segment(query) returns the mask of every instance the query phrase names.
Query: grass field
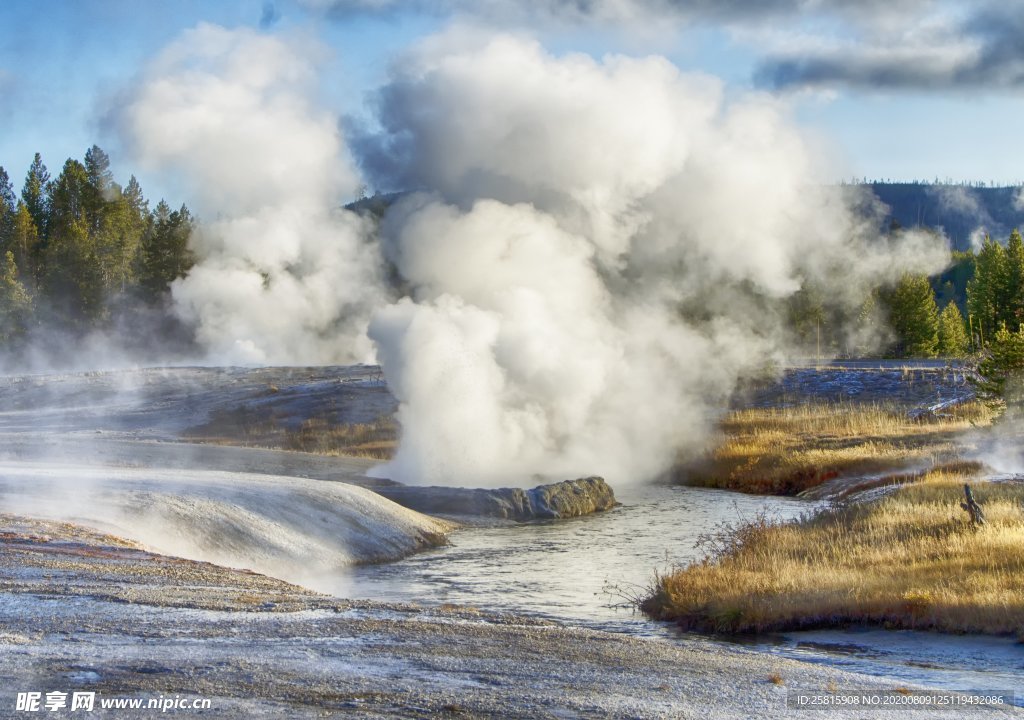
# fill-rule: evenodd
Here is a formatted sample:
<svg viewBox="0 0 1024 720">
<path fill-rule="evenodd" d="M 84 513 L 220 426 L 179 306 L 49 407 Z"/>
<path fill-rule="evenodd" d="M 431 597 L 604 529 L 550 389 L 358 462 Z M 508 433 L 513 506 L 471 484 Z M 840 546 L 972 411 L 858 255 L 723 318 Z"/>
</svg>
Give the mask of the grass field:
<svg viewBox="0 0 1024 720">
<path fill-rule="evenodd" d="M 721 438 L 718 445 L 705 456 L 680 468 L 677 478 L 685 484 L 763 494 L 794 495 L 836 477 L 922 470 L 957 459 L 965 431 L 989 425 L 992 420 L 992 411 L 982 403 L 974 401 L 957 405 L 940 414 L 911 418 L 903 406 L 878 404 L 826 403 L 805 404 L 782 408 L 765 408 L 738 410 L 729 414 L 720 425 Z"/>
<path fill-rule="evenodd" d="M 705 561 L 657 577 L 640 607 L 654 618 L 676 621 L 689 630 L 740 633 L 864 624 L 892 628 L 932 629 L 949 632 L 1015 633 L 1024 641 L 1024 484 L 975 483 L 975 494 L 987 517 L 987 525 L 973 527 L 959 504 L 963 497 L 963 484 L 978 480 L 967 468 L 932 470 L 917 481 L 873 502 L 844 505 L 792 523 L 776 524 L 764 519 L 739 528 L 724 528 L 706 541 L 712 554 Z"/>
</svg>

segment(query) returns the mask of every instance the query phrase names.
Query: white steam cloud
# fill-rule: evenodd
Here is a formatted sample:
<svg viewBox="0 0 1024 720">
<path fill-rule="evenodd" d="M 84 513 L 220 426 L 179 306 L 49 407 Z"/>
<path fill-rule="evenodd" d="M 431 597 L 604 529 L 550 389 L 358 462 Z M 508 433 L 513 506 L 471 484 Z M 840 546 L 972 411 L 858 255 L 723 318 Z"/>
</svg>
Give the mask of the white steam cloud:
<svg viewBox="0 0 1024 720">
<path fill-rule="evenodd" d="M 894 246 L 872 245 L 868 227 L 816 173 L 814 151 L 787 121 L 783 109 L 766 96 L 752 96 L 727 105 L 717 80 L 682 73 L 662 58 L 550 56 L 535 42 L 505 35 L 478 43 L 457 32 L 433 39 L 400 65 L 378 101 L 385 134 L 359 138 L 360 155 L 377 184 L 431 189 L 402 201 L 382 227 L 385 253 L 412 290 L 411 297 L 376 314 L 370 330 L 386 375 L 399 400 L 404 437 L 398 455 L 382 472 L 398 479 L 466 485 L 523 482 L 536 475 L 559 477 L 598 472 L 617 482 L 647 479 L 671 466 L 678 452 L 703 444 L 709 422 L 743 376 L 784 355 L 786 343 L 777 303 L 813 278 L 853 304 L 870 284 L 890 279 L 903 268 L 935 270 L 945 262 L 945 249 L 924 236 L 910 235 Z"/>
<path fill-rule="evenodd" d="M 187 32 L 156 59 L 129 95 L 120 114 L 121 131 L 141 163 L 176 174 L 193 190 L 193 202 L 206 223 L 192 241 L 200 261 L 188 277 L 174 284 L 173 297 L 180 315 L 197 325 L 198 339 L 224 362 L 281 364 L 300 360 L 305 363 L 352 362 L 373 358 L 364 332 L 372 309 L 384 299 L 377 255 L 363 219 L 338 207 L 355 193 L 359 181 L 333 115 L 315 106 L 316 50 L 247 30 L 229 30 L 205 24 Z"/>
<path fill-rule="evenodd" d="M 268 362 L 344 362 L 367 353 L 366 326 L 392 390 L 401 402 L 402 444 L 395 459 L 379 471 L 400 481 L 454 485 L 531 484 L 538 476 L 556 478 L 598 473 L 615 483 L 645 480 L 671 467 L 679 454 L 703 446 L 711 422 L 741 378 L 786 355 L 788 344 L 780 304 L 810 280 L 828 287 L 838 303 L 856 304 L 870 285 L 893 279 L 901 270 L 935 271 L 946 261 L 945 247 L 929 235 L 909 233 L 897 239 L 876 238 L 875 221 L 852 209 L 853 200 L 825 184 L 817 147 L 804 140 L 775 99 L 757 94 L 727 102 L 719 80 L 682 73 L 664 58 L 553 56 L 532 40 L 505 34 L 482 39 L 456 29 L 431 39 L 396 63 L 392 78 L 376 97 L 380 129 L 358 133 L 351 144 L 369 180 L 381 189 L 416 190 L 389 209 L 372 246 L 361 220 L 330 208 L 357 182 L 335 126 L 308 99 L 310 63 L 280 40 L 201 26 L 169 50 L 141 84 L 125 116 L 143 157 L 180 171 L 203 191 L 225 219 L 204 226 L 199 267 L 175 288 L 175 299 L 213 351 Z M 406 297 L 391 303 L 385 276 L 396 278 Z M 241 162 L 231 173 L 218 165 Z M 382 273 L 378 253 L 391 269 Z"/>
</svg>

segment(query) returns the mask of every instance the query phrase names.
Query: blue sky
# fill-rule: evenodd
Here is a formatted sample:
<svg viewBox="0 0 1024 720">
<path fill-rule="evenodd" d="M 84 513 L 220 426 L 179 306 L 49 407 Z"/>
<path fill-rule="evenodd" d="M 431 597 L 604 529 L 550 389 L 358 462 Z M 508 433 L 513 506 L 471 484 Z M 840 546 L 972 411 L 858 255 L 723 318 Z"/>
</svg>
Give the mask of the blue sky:
<svg viewBox="0 0 1024 720">
<path fill-rule="evenodd" d="M 39 151 L 54 175 L 68 156 L 80 157 L 94 141 L 111 152 L 120 181 L 133 169 L 102 122 L 104 110 L 147 61 L 183 31 L 201 22 L 260 28 L 269 33 L 309 33 L 332 50 L 322 77 L 324 100 L 340 114 L 363 112 L 367 93 L 384 79 L 389 59 L 418 38 L 440 30 L 457 15 L 483 25 L 517 28 L 538 34 L 546 46 L 556 52 L 664 54 L 681 68 L 721 76 L 732 93 L 755 88 L 789 97 L 799 123 L 830 141 L 847 176 L 900 179 L 946 178 L 1014 184 L 1024 180 L 1019 121 L 1024 115 L 1024 51 L 1016 50 L 1015 32 L 1024 27 L 1024 10 L 1007 10 L 993 3 L 952 0 L 866 0 L 860 4 L 836 0 L 725 0 L 622 0 L 510 2 L 359 0 L 182 0 L 140 3 L 135 0 L 4 0 L 0 8 L 0 161 L 19 188 L 33 153 Z M 161 179 L 140 177 L 150 198 L 161 193 Z"/>
</svg>

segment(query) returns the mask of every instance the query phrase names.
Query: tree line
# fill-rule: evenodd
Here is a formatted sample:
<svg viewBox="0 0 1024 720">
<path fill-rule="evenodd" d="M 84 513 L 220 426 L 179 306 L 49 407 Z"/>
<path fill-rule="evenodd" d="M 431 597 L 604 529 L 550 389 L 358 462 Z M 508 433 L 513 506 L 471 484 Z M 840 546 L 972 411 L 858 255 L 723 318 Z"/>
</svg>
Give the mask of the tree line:
<svg viewBox="0 0 1024 720">
<path fill-rule="evenodd" d="M 869 293 L 854 316 L 847 310 L 830 307 L 827 292 L 810 284 L 791 299 L 788 309 L 790 326 L 806 348 L 817 340 L 821 353 L 855 355 L 881 351 L 882 355 L 895 358 L 961 358 L 973 353 L 988 351 L 997 340 L 1007 333 L 1020 333 L 1024 320 L 1024 244 L 1019 230 L 1013 230 L 1005 245 L 987 237 L 978 251 L 953 252 L 950 266 L 943 273 L 930 277 L 922 274 L 904 273 L 893 286 L 874 289 Z"/>
<path fill-rule="evenodd" d="M 171 281 L 186 274 L 195 261 L 187 243 L 195 222 L 186 206 L 174 209 L 163 199 L 152 210 L 134 174 L 123 187 L 114 180 L 108 154 L 95 145 L 87 150 L 83 161 L 69 158 L 57 176 L 52 178 L 39 153 L 35 154 L 18 195 L 6 170 L 0 166 L 0 341 L 8 351 L 26 339 L 38 327 L 55 328 L 71 333 L 82 333 L 124 322 L 126 317 L 150 313 L 164 305 Z"/>
<path fill-rule="evenodd" d="M 1024 322 L 1024 241 L 1019 230 L 1014 229 L 1005 245 L 987 236 L 978 251 L 954 252 L 950 269 L 935 278 L 908 276 L 902 279 L 894 292 L 898 300 L 893 305 L 893 325 L 901 344 L 899 349 L 906 355 L 920 357 L 957 357 L 991 348 L 1002 334 L 1019 333 Z M 939 311 L 939 300 L 945 307 Z"/>
</svg>

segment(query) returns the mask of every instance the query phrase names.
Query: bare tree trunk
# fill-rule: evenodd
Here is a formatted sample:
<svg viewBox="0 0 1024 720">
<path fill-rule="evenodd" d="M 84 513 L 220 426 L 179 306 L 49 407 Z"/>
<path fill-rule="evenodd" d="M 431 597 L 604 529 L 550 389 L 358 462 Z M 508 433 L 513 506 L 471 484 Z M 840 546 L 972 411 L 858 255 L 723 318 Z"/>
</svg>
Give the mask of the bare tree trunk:
<svg viewBox="0 0 1024 720">
<path fill-rule="evenodd" d="M 975 500 L 970 486 L 965 484 L 964 489 L 966 501 L 960 504 L 961 508 L 969 513 L 972 525 L 980 526 L 985 524 L 986 520 L 982 509 Z"/>
</svg>

